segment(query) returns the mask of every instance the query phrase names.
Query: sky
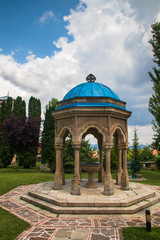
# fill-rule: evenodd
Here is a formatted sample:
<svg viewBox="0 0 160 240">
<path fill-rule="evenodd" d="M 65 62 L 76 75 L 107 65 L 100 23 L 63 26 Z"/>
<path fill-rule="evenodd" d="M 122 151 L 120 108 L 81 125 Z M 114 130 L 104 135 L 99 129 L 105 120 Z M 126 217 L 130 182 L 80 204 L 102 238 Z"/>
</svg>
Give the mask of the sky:
<svg viewBox="0 0 160 240">
<path fill-rule="evenodd" d="M 129 143 L 132 143 L 134 129 L 136 126 L 140 144 L 151 144 L 153 135 L 152 124 L 153 117 L 148 110 L 148 105 L 149 99 L 153 93 L 151 80 L 148 73 L 154 67 L 152 50 L 148 41 L 152 38 L 151 29 L 151 24 L 160 21 L 160 0 L 155 0 L 75 0 L 0 0 L 0 97 L 8 94 L 14 98 L 21 96 L 27 103 L 31 95 L 41 100 L 42 108 L 43 112 L 47 103 L 53 98 L 61 100 L 68 91 L 75 86 L 86 81 L 86 76 L 91 73 L 96 76 L 96 81 L 104 84 L 112 89 L 119 97 L 123 101 L 127 103 L 126 108 L 133 113 L 128 121 Z"/>
</svg>

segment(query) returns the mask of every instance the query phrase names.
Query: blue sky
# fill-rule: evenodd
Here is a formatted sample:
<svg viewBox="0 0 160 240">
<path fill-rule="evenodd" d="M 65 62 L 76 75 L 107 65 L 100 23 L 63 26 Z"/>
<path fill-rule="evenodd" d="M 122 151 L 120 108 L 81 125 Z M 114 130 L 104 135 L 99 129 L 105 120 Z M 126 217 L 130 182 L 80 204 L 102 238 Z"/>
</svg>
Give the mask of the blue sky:
<svg viewBox="0 0 160 240">
<path fill-rule="evenodd" d="M 44 58 L 47 55 L 51 56 L 53 52 L 56 48 L 53 44 L 53 40 L 57 40 L 61 36 L 68 36 L 66 27 L 64 26 L 68 24 L 63 22 L 63 17 L 69 14 L 71 8 L 75 8 L 78 3 L 78 0 L 26 0 L 0 0 L 0 33 L 1 31 L 0 44 L 1 48 L 5 54 L 9 54 L 13 51 L 15 52 L 14 57 L 17 61 L 22 63 L 26 61 L 25 57 L 28 53 L 28 51 L 32 51 L 38 57 Z M 73 39 L 70 35 L 69 40 Z"/>
<path fill-rule="evenodd" d="M 23 97 L 27 103 L 30 95 L 40 98 L 43 110 L 52 97 L 62 100 L 65 94 L 73 87 L 85 81 L 86 76 L 90 73 L 94 74 L 99 82 L 103 83 L 115 91 L 122 101 L 127 102 L 127 109 L 133 112 L 129 122 L 129 131 L 130 143 L 133 136 L 133 130 L 136 125 L 141 144 L 151 143 L 153 134 L 151 122 L 152 117 L 148 110 L 148 102 L 152 92 L 152 84 L 148 75 L 154 65 L 152 51 L 148 41 L 151 37 L 151 24 L 160 21 L 160 4 L 159 0 L 143 0 L 139 1 L 135 0 L 0 0 L 0 97 L 5 95 L 9 92 L 10 96 L 15 98 L 19 95 Z"/>
</svg>

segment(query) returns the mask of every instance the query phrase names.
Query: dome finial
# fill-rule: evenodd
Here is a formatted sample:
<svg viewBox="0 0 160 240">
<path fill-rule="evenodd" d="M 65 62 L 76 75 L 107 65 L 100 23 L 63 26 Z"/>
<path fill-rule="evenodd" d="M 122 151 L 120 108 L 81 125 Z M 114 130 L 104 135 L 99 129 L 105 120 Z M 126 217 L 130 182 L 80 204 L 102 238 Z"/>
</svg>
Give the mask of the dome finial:
<svg viewBox="0 0 160 240">
<path fill-rule="evenodd" d="M 93 74 L 89 74 L 86 79 L 86 81 L 91 82 L 95 82 L 96 78 Z"/>
</svg>

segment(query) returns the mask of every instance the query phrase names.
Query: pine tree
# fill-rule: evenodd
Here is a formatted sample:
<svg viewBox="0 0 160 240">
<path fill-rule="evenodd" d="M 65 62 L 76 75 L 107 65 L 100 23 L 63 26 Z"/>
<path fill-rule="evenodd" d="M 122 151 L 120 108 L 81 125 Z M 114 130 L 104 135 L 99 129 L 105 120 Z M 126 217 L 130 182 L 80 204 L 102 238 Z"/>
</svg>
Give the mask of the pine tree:
<svg viewBox="0 0 160 240">
<path fill-rule="evenodd" d="M 135 173 L 141 169 L 141 165 L 139 155 L 140 154 L 139 145 L 137 133 L 137 129 L 135 127 L 134 131 L 133 144 L 132 154 L 131 152 L 132 167 L 131 165 L 132 170 L 133 170 L 133 168 Z"/>
<path fill-rule="evenodd" d="M 153 60 L 157 65 L 157 67 L 154 67 L 153 70 L 153 75 L 150 71 L 149 74 L 149 75 L 153 84 L 153 90 L 154 92 L 150 98 L 149 103 L 149 110 L 155 119 L 152 121 L 153 125 L 153 128 L 155 132 L 154 139 L 154 144 L 153 142 L 154 147 L 158 150 L 160 150 L 160 22 L 152 25 L 152 31 L 153 37 L 149 42 L 152 46 L 153 56 L 154 56 Z"/>
<path fill-rule="evenodd" d="M 46 108 L 45 118 L 44 123 L 42 135 L 42 146 L 41 159 L 41 163 L 47 163 L 51 170 L 53 171 L 55 170 L 56 160 L 56 152 L 54 143 L 55 135 L 55 121 L 53 116 L 52 115 L 52 111 L 56 110 L 57 106 L 57 102 L 58 100 L 53 98 L 47 105 Z"/>
</svg>

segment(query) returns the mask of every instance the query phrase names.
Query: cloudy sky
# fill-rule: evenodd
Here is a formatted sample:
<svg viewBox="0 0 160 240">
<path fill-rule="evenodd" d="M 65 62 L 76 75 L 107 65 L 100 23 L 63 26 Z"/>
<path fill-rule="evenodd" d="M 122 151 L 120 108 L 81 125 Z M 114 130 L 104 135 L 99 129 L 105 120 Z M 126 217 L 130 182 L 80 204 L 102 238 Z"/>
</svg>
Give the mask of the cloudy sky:
<svg viewBox="0 0 160 240">
<path fill-rule="evenodd" d="M 86 76 L 92 72 L 96 77 L 98 82 L 105 84 L 117 93 L 121 100 L 127 102 L 127 109 L 133 112 L 128 122 L 129 126 L 129 141 L 132 142 L 134 126 L 138 129 L 139 142 L 142 144 L 151 144 L 153 134 L 151 122 L 153 117 L 148 111 L 148 102 L 152 92 L 152 84 L 148 75 L 148 71 L 152 71 L 154 65 L 151 47 L 147 42 L 151 37 L 151 24 L 160 21 L 160 0 L 154 0 L 75 0 L 0 0 L 0 96 L 6 96 L 9 90 L 9 95 L 15 98 L 20 95 L 28 102 L 30 95 L 40 98 L 43 110 L 52 97 L 62 100 L 65 94 L 73 87 L 85 81 Z"/>
</svg>

